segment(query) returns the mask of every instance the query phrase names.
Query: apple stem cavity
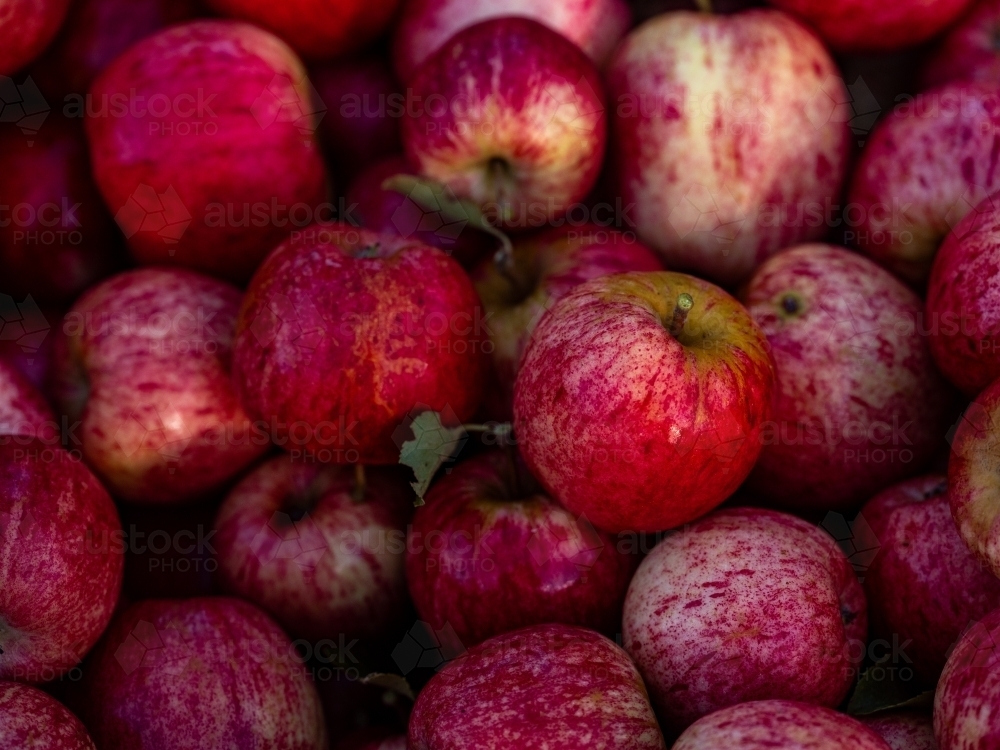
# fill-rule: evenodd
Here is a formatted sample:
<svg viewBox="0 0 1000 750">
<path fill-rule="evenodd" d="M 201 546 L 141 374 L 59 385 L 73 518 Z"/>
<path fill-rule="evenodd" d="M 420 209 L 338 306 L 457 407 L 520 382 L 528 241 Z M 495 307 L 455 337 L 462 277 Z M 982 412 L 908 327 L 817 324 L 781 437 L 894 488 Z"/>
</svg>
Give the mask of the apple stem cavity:
<svg viewBox="0 0 1000 750">
<path fill-rule="evenodd" d="M 695 0 L 697 6 L 700 11 L 706 13 L 713 13 L 712 0 Z"/>
<path fill-rule="evenodd" d="M 364 501 L 366 493 L 367 487 L 365 468 L 363 464 L 358 463 L 354 465 L 354 487 L 352 493 L 352 498 L 356 504 Z"/>
<path fill-rule="evenodd" d="M 679 295 L 668 327 L 668 331 L 675 339 L 679 336 L 683 330 L 685 324 L 689 313 L 693 306 L 694 302 L 693 297 L 686 292 Z"/>
</svg>

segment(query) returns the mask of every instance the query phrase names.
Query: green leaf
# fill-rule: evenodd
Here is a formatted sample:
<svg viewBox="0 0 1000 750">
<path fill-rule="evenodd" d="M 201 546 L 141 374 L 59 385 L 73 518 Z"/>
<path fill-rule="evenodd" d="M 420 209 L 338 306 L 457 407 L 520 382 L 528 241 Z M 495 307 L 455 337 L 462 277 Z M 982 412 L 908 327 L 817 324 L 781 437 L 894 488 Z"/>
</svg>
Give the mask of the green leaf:
<svg viewBox="0 0 1000 750">
<path fill-rule="evenodd" d="M 372 685 L 386 689 L 404 696 L 413 702 L 415 697 L 411 687 L 406 679 L 401 675 L 389 673 L 371 673 L 361 678 L 360 683 L 367 685 Z"/>
<path fill-rule="evenodd" d="M 444 224 L 452 224 L 458 222 L 467 222 L 473 227 L 489 234 L 497 239 L 501 246 L 497 253 L 498 262 L 508 266 L 512 263 L 513 249 L 511 241 L 507 235 L 488 221 L 478 205 L 470 201 L 459 199 L 447 185 L 428 178 L 405 174 L 398 174 L 385 179 L 381 185 L 384 190 L 389 190 L 405 195 L 422 210 L 429 213 L 438 212 Z"/>
<path fill-rule="evenodd" d="M 432 411 L 425 411 L 414 418 L 410 426 L 413 438 L 402 443 L 399 462 L 411 468 L 416 479 L 411 485 L 417 496 L 416 505 L 422 505 L 427 491 L 434 476 L 443 464 L 453 459 L 465 441 L 467 435 L 463 426 L 447 427 L 443 424 L 439 413 Z"/>
<path fill-rule="evenodd" d="M 900 669 L 885 668 L 877 664 L 868 668 L 861 676 L 848 704 L 847 713 L 856 716 L 864 716 L 890 710 L 903 709 L 924 709 L 933 704 L 933 691 L 921 692 L 914 680 L 903 680 L 899 678 Z"/>
</svg>

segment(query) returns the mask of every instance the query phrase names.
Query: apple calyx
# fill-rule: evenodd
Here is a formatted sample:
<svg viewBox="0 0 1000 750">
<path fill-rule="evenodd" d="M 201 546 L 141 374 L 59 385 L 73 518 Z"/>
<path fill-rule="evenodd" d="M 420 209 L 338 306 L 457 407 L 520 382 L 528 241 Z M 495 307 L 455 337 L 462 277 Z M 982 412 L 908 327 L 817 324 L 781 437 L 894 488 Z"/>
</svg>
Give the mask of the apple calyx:
<svg viewBox="0 0 1000 750">
<path fill-rule="evenodd" d="M 699 10 L 699 11 L 710 14 L 713 13 L 712 0 L 695 0 L 695 2 Z"/>
<path fill-rule="evenodd" d="M 445 426 L 438 411 L 424 411 L 414 418 L 409 426 L 414 438 L 402 442 L 399 463 L 411 467 L 416 481 L 410 483 L 416 495 L 414 506 L 424 505 L 424 498 L 433 479 L 440 467 L 454 459 L 467 440 L 470 432 L 490 436 L 497 445 L 513 444 L 511 423 L 467 424 L 455 426 Z"/>
<path fill-rule="evenodd" d="M 495 256 L 500 269 L 513 269 L 513 247 L 511 241 L 507 235 L 489 222 L 478 205 L 470 201 L 458 198 L 448 186 L 433 179 L 406 174 L 397 174 L 386 179 L 381 183 L 382 190 L 389 190 L 404 195 L 427 214 L 438 214 L 443 225 L 463 223 L 491 235 L 499 241 L 500 245 Z M 503 170 L 507 171 L 506 162 L 495 160 L 503 162 Z"/>
<path fill-rule="evenodd" d="M 693 297 L 689 294 L 685 292 L 679 295 L 670 321 L 667 327 L 669 332 L 675 339 L 679 337 L 682 332 L 689 313 L 693 306 L 694 302 Z"/>
<path fill-rule="evenodd" d="M 787 318 L 794 317 L 800 314 L 804 311 L 804 305 L 803 301 L 799 295 L 793 292 L 786 292 L 781 297 L 779 301 L 779 306 L 781 310 L 782 316 Z"/>
</svg>

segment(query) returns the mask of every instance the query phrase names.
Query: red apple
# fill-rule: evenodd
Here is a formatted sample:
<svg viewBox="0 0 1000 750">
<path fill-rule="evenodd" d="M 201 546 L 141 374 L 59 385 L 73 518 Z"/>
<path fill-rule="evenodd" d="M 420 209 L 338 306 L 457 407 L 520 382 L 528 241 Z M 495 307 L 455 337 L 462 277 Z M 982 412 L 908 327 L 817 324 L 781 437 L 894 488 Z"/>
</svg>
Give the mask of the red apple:
<svg viewBox="0 0 1000 750">
<path fill-rule="evenodd" d="M 386 60 L 381 56 L 370 54 L 365 56 L 332 62 L 314 67 L 310 75 L 320 99 L 328 110 L 320 122 L 321 134 L 325 140 L 326 152 L 334 167 L 336 176 L 346 182 L 352 179 L 366 166 L 401 149 L 400 134 L 400 119 L 403 114 L 404 95 Z"/>
<path fill-rule="evenodd" d="M 816 29 L 818 34 L 834 49 L 844 52 L 873 51 L 887 51 L 912 46 L 925 41 L 946 28 L 968 8 L 973 0 L 895 0 L 889 3 L 866 0 L 767 0 L 771 4 L 797 16 Z"/>
<path fill-rule="evenodd" d="M 758 264 L 783 247 L 824 236 L 847 166 L 849 135 L 842 103 L 850 101 L 834 63 L 818 39 L 807 29 L 781 12 L 761 9 L 724 17 L 683 11 L 656 16 L 631 32 L 616 51 L 607 73 L 610 99 L 617 103 L 612 126 L 612 170 L 625 203 L 633 203 L 637 235 L 664 256 L 668 266 L 702 275 L 729 286 L 744 281 Z"/>
<path fill-rule="evenodd" d="M 835 708 L 851 688 L 863 657 L 867 623 L 865 595 L 846 557 L 826 533 L 799 518 L 765 509 L 738 508 L 720 511 L 661 541 L 641 564 L 630 585 L 625 602 L 623 625 L 624 646 L 636 663 L 648 687 L 661 722 L 668 730 L 679 732 L 704 715 L 742 702 L 786 698 Z"/>
<path fill-rule="evenodd" d="M 479 403 L 488 361 L 483 353 L 484 323 L 473 286 L 459 265 L 439 250 L 403 238 L 338 224 L 311 228 L 278 247 L 261 266 L 250 285 L 239 316 L 233 362 L 233 381 L 248 412 L 289 432 L 277 441 L 295 457 L 329 463 L 396 463 L 400 452 L 392 434 L 416 410 L 451 411 L 460 421 L 470 418 Z"/>
<path fill-rule="evenodd" d="M 861 717 L 861 721 L 885 740 L 891 750 L 938 750 L 934 735 L 932 720 L 930 716 L 910 711 L 900 710 Z"/>
<path fill-rule="evenodd" d="M 347 190 L 347 214 L 344 221 L 353 221 L 377 233 L 396 234 L 442 250 L 453 257 L 465 268 L 473 268 L 494 249 L 497 241 L 488 235 L 469 226 L 468 214 L 455 218 L 441 212 L 441 204 L 432 193 L 406 194 L 383 188 L 383 184 L 389 177 L 414 172 L 402 156 L 390 156 L 370 164 L 358 174 Z"/>
<path fill-rule="evenodd" d="M 578 750 L 586 746 L 630 750 L 663 749 L 665 745 L 640 676 L 626 654 L 612 642 L 588 629 L 549 623 L 503 634 L 470 649 L 467 653 L 446 665 L 419 693 L 409 724 L 409 747 L 421 750 L 514 750 Z"/>
<path fill-rule="evenodd" d="M 764 335 L 738 301 L 710 283 L 681 273 L 625 273 L 585 282 L 558 301 L 541 320 L 521 361 L 514 394 L 515 430 L 528 466 L 549 493 L 574 514 L 583 514 L 601 529 L 653 531 L 680 526 L 708 512 L 732 494 L 750 471 L 761 449 L 761 426 L 769 416 L 775 373 Z"/>
<path fill-rule="evenodd" d="M 81 127 L 75 121 L 51 117 L 30 141 L 16 129 L 0 130 L 0 172 L 4 177 L 0 184 L 0 260 L 5 272 L 6 289 L 19 298 L 29 294 L 43 304 L 69 303 L 82 291 L 110 273 L 116 264 L 113 255 L 114 229 L 91 176 L 87 148 Z"/>
<path fill-rule="evenodd" d="M 393 53 L 396 70 L 401 80 L 408 81 L 426 60 L 460 30 L 484 20 L 506 16 L 518 16 L 530 18 L 556 31 L 580 47 L 599 67 L 603 65 L 630 25 L 630 9 L 623 0 L 549 0 L 542 2 L 527 0 L 411 0 L 405 2 L 395 31 Z"/>
<path fill-rule="evenodd" d="M 9 76 L 17 71 L 37 56 L 55 36 L 66 15 L 69 0 L 0 0 L 0 75 Z"/>
<path fill-rule="evenodd" d="M 0 435 L 13 435 L 37 437 L 48 445 L 58 445 L 61 437 L 59 427 L 49 406 L 45 399 L 33 384 L 10 362 L 0 359 Z"/>
<path fill-rule="evenodd" d="M 57 96 L 69 95 L 66 102 L 79 103 L 94 79 L 105 67 L 134 43 L 166 26 L 193 18 L 199 10 L 198 0 L 73 0 L 60 33 L 31 68 L 31 74 L 44 92 Z"/>
<path fill-rule="evenodd" d="M 215 523 L 221 582 L 227 590 L 260 606 L 293 634 L 315 639 L 339 633 L 361 638 L 382 636 L 403 616 L 407 599 L 404 573 L 406 526 L 412 512 L 413 494 L 402 473 L 391 467 L 368 470 L 364 486 L 357 485 L 350 467 L 297 463 L 282 455 L 260 466 L 231 491 L 220 509 Z"/>
<path fill-rule="evenodd" d="M 943 667 L 948 652 L 971 622 L 978 620 L 1000 605 L 1000 580 L 982 566 L 962 541 L 951 515 L 945 476 L 929 475 L 899 484 L 879 494 L 863 507 L 861 514 L 881 546 L 863 580 L 869 601 L 872 636 L 881 639 L 882 650 L 888 651 L 887 643 L 904 643 L 900 648 L 905 658 L 892 665 L 899 668 L 911 667 L 924 682 L 933 686 Z"/>
<path fill-rule="evenodd" d="M 111 618 L 122 580 L 122 553 L 115 545 L 122 533 L 115 507 L 105 489 L 74 454 L 37 440 L 0 442 L 0 557 L 4 562 L 0 569 L 0 679 L 43 683 L 69 674 L 98 639 Z"/>
<path fill-rule="evenodd" d="M 253 425 L 238 402 L 230 382 L 229 367 L 235 325 L 241 294 L 235 287 L 185 269 L 150 268 L 124 272 L 89 290 L 68 312 L 56 343 L 57 397 L 64 413 L 82 421 L 79 437 L 84 457 L 118 497 L 139 503 L 181 503 L 199 498 L 225 483 L 268 449 L 267 429 Z"/>
<path fill-rule="evenodd" d="M 402 123 L 402 138 L 408 160 L 423 174 L 448 186 L 458 196 L 481 206 L 492 222 L 511 228 L 540 227 L 562 215 L 585 197 L 598 178 L 605 146 L 606 123 L 603 87 L 594 65 L 581 50 L 559 34 L 531 19 L 508 17 L 483 21 L 460 31 L 419 67 L 407 92 L 413 100 Z"/>
<path fill-rule="evenodd" d="M 982 199 L 1000 189 L 1000 175 L 990 166 L 994 157 L 994 135 L 1000 127 L 1000 87 L 995 83 L 953 83 L 918 95 L 916 99 L 898 105 L 875 129 L 855 169 L 844 219 L 849 226 L 846 236 L 853 244 L 912 285 L 923 288 L 936 253 L 943 239 Z"/>
<path fill-rule="evenodd" d="M 32 687 L 11 682 L 0 682 L 0 745 L 11 750 L 97 750 L 85 727 L 74 714 L 47 693 Z"/>
<path fill-rule="evenodd" d="M 928 333 L 931 351 L 938 366 L 947 378 L 969 396 L 974 396 L 1000 376 L 1000 219 L 1000 212 L 994 198 L 987 198 L 965 217 L 946 238 L 935 260 L 928 284 L 925 327 Z"/>
<path fill-rule="evenodd" d="M 92 85 L 86 123 L 96 181 L 139 263 L 184 265 L 242 283 L 248 279 L 265 255 L 292 231 L 329 215 L 323 164 L 315 139 L 316 109 L 304 67 L 292 51 L 272 34 L 242 22 L 206 20 L 170 27 L 136 44 L 110 64 Z"/>
<path fill-rule="evenodd" d="M 982 391 L 968 407 L 959 422 L 952 437 L 952 449 L 948 467 L 948 495 L 952 513 L 962 539 L 975 556 L 996 576 L 1000 578 L 1000 526 L 996 523 L 1000 510 L 1000 491 L 993 479 L 998 468 L 997 456 L 1000 451 L 1000 379 Z"/>
<path fill-rule="evenodd" d="M 716 712 L 699 720 L 680 737 L 671 750 L 719 750 L 723 748 L 738 748 L 742 750 L 771 750 L 775 748 L 802 750 L 889 750 L 889 746 L 874 732 L 855 719 L 823 707 L 787 700 L 764 700 L 737 705 Z"/>
<path fill-rule="evenodd" d="M 87 664 L 81 699 L 81 716 L 99 747 L 120 750 L 179 750 L 183 748 L 267 748 L 271 750 L 324 750 L 329 745 L 318 696 L 291 641 L 270 618 L 243 600 L 220 597 L 207 597 L 182 600 L 145 600 L 118 612 L 107 633 Z"/>
<path fill-rule="evenodd" d="M 934 695 L 934 733 L 940 750 L 983 750 L 1000 746 L 1000 655 L 996 646 L 1000 639 L 1000 610 L 994 610 L 967 630 L 949 656 Z"/>
<path fill-rule="evenodd" d="M 577 226 L 561 226 L 516 242 L 509 269 L 502 261 L 494 259 L 484 261 L 472 276 L 490 323 L 489 327 L 494 365 L 500 384 L 496 410 L 501 419 L 510 420 L 514 382 L 524 350 L 527 346 L 541 317 L 555 302 L 581 283 L 602 276 L 633 271 L 644 272 L 662 270 L 662 265 L 656 256 L 629 233 L 590 223 Z"/>
<path fill-rule="evenodd" d="M 813 243 L 779 253 L 760 267 L 740 296 L 767 336 L 776 366 L 779 385 L 773 418 L 762 432 L 764 449 L 748 484 L 761 498 L 797 510 L 856 507 L 881 489 L 917 472 L 941 449 L 951 412 L 952 392 L 936 370 L 923 334 L 920 299 L 896 278 L 864 257 L 841 248 Z"/>
<path fill-rule="evenodd" d="M 943 36 L 924 63 L 921 78 L 924 88 L 940 85 L 952 81 L 978 81 L 995 84 L 1000 80 L 1000 52 L 997 48 L 997 35 L 1000 30 L 1000 3 L 995 0 L 979 0 L 973 3 L 968 13 Z"/>
<path fill-rule="evenodd" d="M 277 3 L 266 0 L 207 0 L 208 5 L 218 13 L 248 21 L 271 31 L 283 39 L 304 56 L 311 59 L 326 59 L 343 56 L 361 49 L 387 28 L 401 0 L 283 0 Z"/>
<path fill-rule="evenodd" d="M 410 592 L 421 618 L 436 631 L 450 626 L 466 648 L 495 635 L 531 625 L 556 622 L 587 627 L 612 636 L 618 631 L 626 588 L 637 563 L 637 557 L 618 550 L 615 536 L 595 530 L 584 516 L 577 518 L 544 494 L 516 455 L 497 450 L 466 460 L 434 485 L 423 507 L 418 510 L 408 535 L 406 568 Z"/>
</svg>

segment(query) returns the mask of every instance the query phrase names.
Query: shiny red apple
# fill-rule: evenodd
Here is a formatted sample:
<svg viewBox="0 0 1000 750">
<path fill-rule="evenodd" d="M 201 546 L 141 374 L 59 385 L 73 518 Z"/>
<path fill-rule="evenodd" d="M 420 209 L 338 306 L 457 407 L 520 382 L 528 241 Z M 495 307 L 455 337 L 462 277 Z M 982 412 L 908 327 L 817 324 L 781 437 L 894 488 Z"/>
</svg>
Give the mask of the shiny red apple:
<svg viewBox="0 0 1000 750">
<path fill-rule="evenodd" d="M 218 280 L 185 269 L 149 268 L 124 272 L 90 289 L 67 313 L 55 344 L 56 395 L 63 412 L 81 423 L 78 437 L 84 457 L 118 497 L 140 503 L 182 503 L 200 499 L 223 485 L 269 448 L 269 425 L 253 425 L 237 399 L 229 377 L 234 329 L 241 296 L 238 289 Z"/>
<path fill-rule="evenodd" d="M 221 583 L 227 590 L 260 606 L 295 635 L 318 639 L 343 634 L 352 638 L 384 636 L 403 615 L 407 600 L 404 573 L 406 526 L 412 512 L 413 494 L 403 474 L 395 468 L 369 468 L 362 485 L 356 482 L 352 468 L 296 462 L 286 455 L 271 459 L 244 478 L 230 493 L 219 510 L 215 525 Z"/>
<path fill-rule="evenodd" d="M 183 265 L 244 284 L 269 251 L 293 231 L 333 214 L 327 198 L 324 169 L 315 135 L 318 113 L 305 69 L 292 50 L 272 34 L 240 21 L 201 20 L 170 27 L 133 45 L 106 68 L 91 86 L 86 122 L 95 180 L 139 264 Z"/>
<path fill-rule="evenodd" d="M 541 228 L 583 200 L 597 179 L 605 148 L 606 121 L 603 85 L 593 64 L 578 47 L 542 24 L 526 18 L 507 17 L 483 21 L 460 31 L 420 66 L 407 89 L 413 100 L 402 123 L 402 138 L 408 161 L 421 173 L 449 187 L 459 197 L 478 205 L 492 223 L 514 229 Z"/>
<path fill-rule="evenodd" d="M 122 582 L 122 532 L 116 509 L 106 490 L 75 454 L 38 440 L 0 440 L 0 559 L 5 561 L 0 569 L 0 679 L 37 683 L 73 676 L 73 670 L 98 639 L 111 618 Z"/>
<path fill-rule="evenodd" d="M 432 486 L 425 505 L 417 510 L 407 541 L 407 581 L 420 617 L 436 631 L 450 626 L 465 648 L 498 634 L 528 626 L 553 622 L 584 626 L 613 636 L 620 627 L 622 601 L 639 558 L 619 549 L 616 536 L 595 530 L 585 516 L 575 517 L 542 492 L 517 455 L 497 450 L 466 460 Z"/>
<path fill-rule="evenodd" d="M 598 529 L 653 531 L 680 526 L 710 511 L 735 491 L 753 467 L 761 449 L 761 428 L 770 415 L 775 373 L 764 334 L 741 305 L 718 287 L 682 273 L 623 273 L 586 282 L 559 300 L 539 323 L 521 361 L 514 394 L 514 428 L 529 468 L 551 495 L 574 514 L 584 514 Z"/>
<path fill-rule="evenodd" d="M 459 421 L 470 418 L 480 402 L 488 361 L 483 349 L 485 323 L 472 284 L 460 266 L 441 251 L 404 238 L 339 224 L 312 227 L 278 247 L 258 270 L 247 291 L 238 320 L 233 359 L 233 381 L 244 405 L 253 416 L 275 426 L 278 444 L 299 458 L 329 463 L 397 463 L 400 448 L 392 435 L 408 418 L 428 409 L 452 413 Z"/>
</svg>

